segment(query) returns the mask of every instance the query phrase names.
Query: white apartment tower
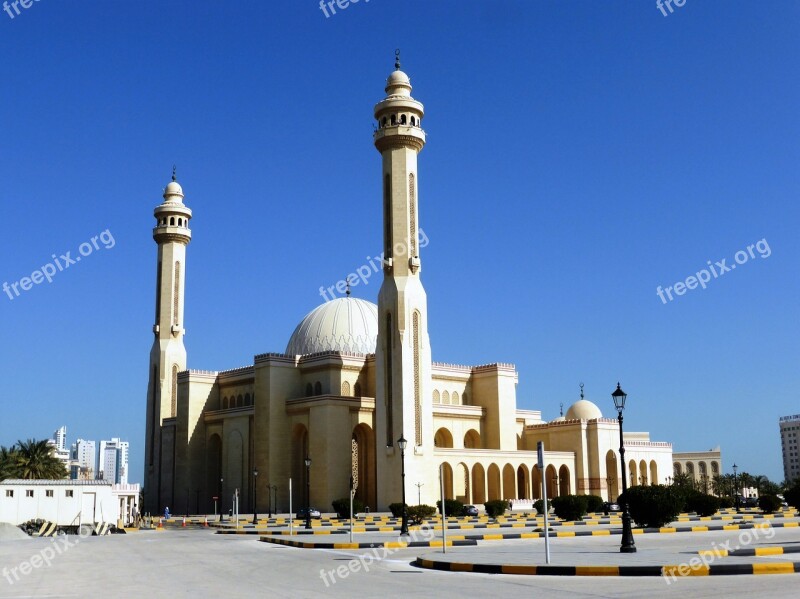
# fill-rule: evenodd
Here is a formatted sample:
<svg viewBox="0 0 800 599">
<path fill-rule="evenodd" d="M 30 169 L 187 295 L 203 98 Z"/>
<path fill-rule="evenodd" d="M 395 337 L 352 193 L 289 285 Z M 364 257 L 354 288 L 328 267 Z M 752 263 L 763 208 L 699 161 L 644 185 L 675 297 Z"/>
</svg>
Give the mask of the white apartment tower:
<svg viewBox="0 0 800 599">
<path fill-rule="evenodd" d="M 800 438 L 800 414 L 792 415 L 779 418 L 779 426 L 780 430 L 784 473 L 785 480 L 792 481 L 800 478 L 800 450 L 798 447 L 798 441 Z"/>
</svg>

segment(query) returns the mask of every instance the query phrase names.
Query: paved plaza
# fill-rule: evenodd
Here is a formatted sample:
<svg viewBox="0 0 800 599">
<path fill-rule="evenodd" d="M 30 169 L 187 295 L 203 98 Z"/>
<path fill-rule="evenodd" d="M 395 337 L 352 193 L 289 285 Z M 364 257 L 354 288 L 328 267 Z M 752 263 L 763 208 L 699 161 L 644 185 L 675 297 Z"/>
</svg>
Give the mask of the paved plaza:
<svg viewBox="0 0 800 599">
<path fill-rule="evenodd" d="M 448 547 L 445 554 L 440 547 L 441 531 L 417 531 L 417 541 L 431 541 L 432 547 L 403 547 L 398 531 L 357 533 L 354 541 L 383 547 L 352 549 L 305 549 L 264 541 L 269 532 L 287 532 L 285 528 L 260 526 L 259 534 L 218 534 L 218 529 L 193 524 L 183 527 L 180 520 L 169 522 L 163 530 L 138 531 L 123 535 L 81 538 L 76 536 L 0 541 L 0 598 L 86 597 L 109 593 L 116 597 L 370 597 L 415 597 L 516 596 L 529 590 L 547 597 L 750 597 L 793 597 L 800 579 L 797 574 L 707 576 L 667 579 L 661 576 L 536 576 L 437 571 L 416 566 L 418 560 L 467 564 L 497 564 L 527 566 L 544 564 L 544 540 L 540 538 L 504 538 L 506 534 L 535 533 L 536 526 L 477 530 L 450 531 L 449 539 L 476 533 L 488 535 L 471 546 Z M 765 572 L 777 565 L 800 563 L 800 534 L 796 518 L 776 519 L 784 527 L 707 530 L 697 526 L 696 532 L 636 534 L 637 554 L 619 555 L 614 523 L 585 527 L 608 532 L 589 536 L 561 536 L 550 539 L 553 566 L 655 566 L 687 564 L 703 552 L 740 549 L 757 550 L 772 555 L 707 557 L 712 568 L 726 564 L 757 564 Z M 348 542 L 348 533 L 306 534 L 301 528 L 292 535 L 268 535 L 273 540 L 313 543 Z M 327 532 L 316 522 L 314 533 Z"/>
</svg>

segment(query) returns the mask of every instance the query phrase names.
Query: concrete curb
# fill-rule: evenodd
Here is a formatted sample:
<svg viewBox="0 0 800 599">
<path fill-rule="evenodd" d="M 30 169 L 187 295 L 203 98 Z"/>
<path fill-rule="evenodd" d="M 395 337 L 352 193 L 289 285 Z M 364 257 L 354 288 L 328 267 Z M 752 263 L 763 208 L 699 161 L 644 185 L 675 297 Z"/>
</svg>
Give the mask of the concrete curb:
<svg viewBox="0 0 800 599">
<path fill-rule="evenodd" d="M 442 541 L 424 541 L 398 542 L 334 543 L 316 543 L 295 541 L 261 536 L 259 540 L 263 542 L 293 547 L 303 549 L 359 549 L 382 548 L 402 549 L 405 548 L 442 547 Z M 446 547 L 467 546 L 473 546 L 477 545 L 477 541 L 471 540 L 455 540 L 447 542 Z"/>
<path fill-rule="evenodd" d="M 545 565 L 529 566 L 521 565 L 483 564 L 429 560 L 418 557 L 414 563 L 421 568 L 453 572 L 467 572 L 493 574 L 538 575 L 549 576 L 612 576 L 616 577 L 633 576 L 665 577 L 674 578 L 692 576 L 782 574 L 800 573 L 800 562 L 792 562 L 757 564 L 702 565 L 695 567 L 686 564 L 676 565 L 606 566 L 567 566 Z"/>
</svg>

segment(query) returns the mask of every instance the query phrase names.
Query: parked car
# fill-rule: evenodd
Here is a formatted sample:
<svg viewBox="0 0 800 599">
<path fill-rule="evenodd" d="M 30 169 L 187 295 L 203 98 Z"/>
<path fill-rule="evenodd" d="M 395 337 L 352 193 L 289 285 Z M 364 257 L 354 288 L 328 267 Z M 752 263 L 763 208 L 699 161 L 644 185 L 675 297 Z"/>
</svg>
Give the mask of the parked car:
<svg viewBox="0 0 800 599">
<path fill-rule="evenodd" d="M 473 505 L 466 505 L 463 512 L 465 516 L 470 516 L 474 517 L 479 515 L 479 511 L 477 507 Z"/>
<path fill-rule="evenodd" d="M 310 517 L 314 519 L 321 519 L 321 513 L 318 509 L 311 507 L 309 509 Z M 304 520 L 306 517 L 306 508 L 301 508 L 297 513 L 296 518 Z"/>
<path fill-rule="evenodd" d="M 610 512 L 617 512 L 621 511 L 619 504 L 615 502 L 604 502 L 602 505 L 601 511 L 605 513 Z"/>
</svg>

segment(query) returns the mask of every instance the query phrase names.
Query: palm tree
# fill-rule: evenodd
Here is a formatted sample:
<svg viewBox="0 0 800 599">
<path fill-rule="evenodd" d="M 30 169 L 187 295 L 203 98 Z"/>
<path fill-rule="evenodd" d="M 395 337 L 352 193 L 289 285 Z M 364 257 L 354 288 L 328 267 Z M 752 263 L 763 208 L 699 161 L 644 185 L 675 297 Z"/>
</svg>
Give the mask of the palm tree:
<svg viewBox="0 0 800 599">
<path fill-rule="evenodd" d="M 16 474 L 18 478 L 30 480 L 39 479 L 62 479 L 68 476 L 67 468 L 55 455 L 53 446 L 49 444 L 47 440 L 38 440 L 29 439 L 25 441 L 18 441 L 14 449 L 15 457 Z"/>
<path fill-rule="evenodd" d="M 0 446 L 0 481 L 10 479 L 17 478 L 16 461 L 17 456 L 14 447 L 8 448 L 4 446 Z"/>
</svg>

